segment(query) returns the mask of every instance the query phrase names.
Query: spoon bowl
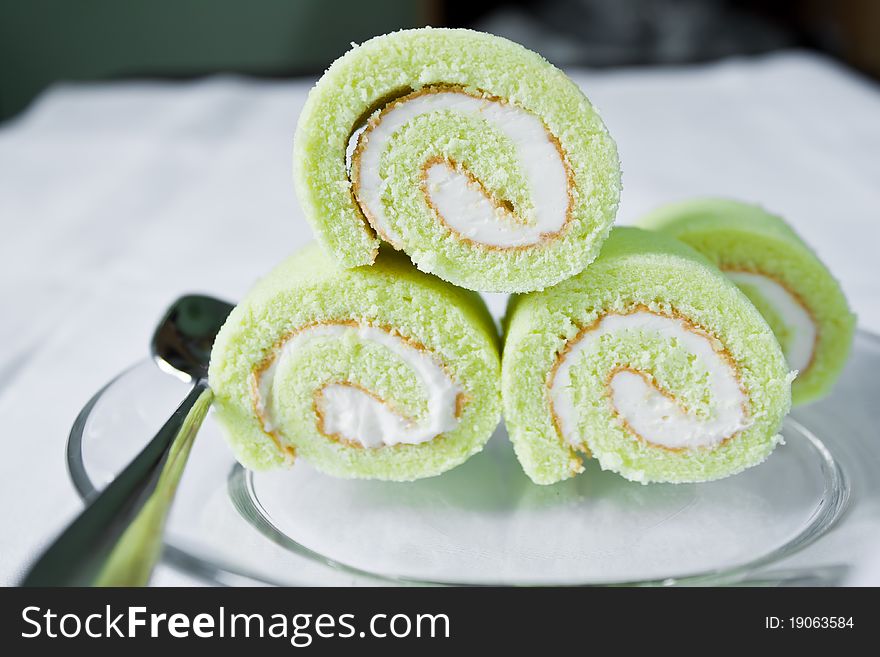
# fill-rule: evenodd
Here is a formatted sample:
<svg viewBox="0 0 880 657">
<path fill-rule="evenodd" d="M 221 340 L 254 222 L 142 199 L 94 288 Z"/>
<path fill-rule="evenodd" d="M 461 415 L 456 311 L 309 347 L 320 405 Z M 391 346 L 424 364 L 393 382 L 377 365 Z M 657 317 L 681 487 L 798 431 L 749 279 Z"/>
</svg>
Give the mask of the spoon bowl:
<svg viewBox="0 0 880 657">
<path fill-rule="evenodd" d="M 160 369 L 181 379 L 186 382 L 193 382 L 206 377 L 213 343 L 217 333 L 234 306 L 226 302 L 206 295 L 186 295 L 178 299 L 168 310 L 154 332 L 151 344 L 151 351 L 153 358 Z"/>
</svg>

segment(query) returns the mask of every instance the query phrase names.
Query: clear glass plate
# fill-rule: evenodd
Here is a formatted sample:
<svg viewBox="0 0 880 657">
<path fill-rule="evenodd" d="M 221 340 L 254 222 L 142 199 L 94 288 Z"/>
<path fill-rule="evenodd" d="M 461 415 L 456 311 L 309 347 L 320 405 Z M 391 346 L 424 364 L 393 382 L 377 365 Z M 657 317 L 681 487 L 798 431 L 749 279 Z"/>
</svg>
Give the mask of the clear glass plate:
<svg viewBox="0 0 880 657">
<path fill-rule="evenodd" d="M 411 483 L 340 480 L 325 476 L 299 461 L 291 470 L 249 473 L 235 463 L 210 415 L 196 440 L 169 522 L 164 559 L 172 565 L 216 583 L 324 584 L 333 585 L 400 583 L 457 584 L 604 584 L 837 583 L 845 579 L 872 529 L 880 529 L 880 442 L 871 412 L 880 399 L 875 373 L 880 370 L 880 338 L 860 332 L 846 372 L 830 398 L 795 411 L 784 427 L 785 442 L 764 464 L 722 481 L 691 485 L 639 485 L 590 464 L 581 476 L 546 488 L 531 484 L 518 466 L 502 426 L 482 453 L 442 476 Z M 144 360 L 118 376 L 92 398 L 75 422 L 68 446 L 69 471 L 84 499 L 103 486 L 143 447 L 184 396 L 188 387 Z"/>
</svg>

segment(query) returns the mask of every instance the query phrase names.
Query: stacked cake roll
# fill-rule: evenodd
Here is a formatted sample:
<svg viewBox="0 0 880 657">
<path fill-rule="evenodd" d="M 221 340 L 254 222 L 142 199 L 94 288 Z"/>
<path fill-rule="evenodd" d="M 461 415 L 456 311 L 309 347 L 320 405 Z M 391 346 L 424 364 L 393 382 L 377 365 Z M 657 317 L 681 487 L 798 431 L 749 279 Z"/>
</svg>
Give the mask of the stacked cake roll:
<svg viewBox="0 0 880 657">
<path fill-rule="evenodd" d="M 540 289 L 580 272 L 594 259 L 615 218 L 620 186 L 620 172 L 615 145 L 589 101 L 572 81 L 538 55 L 506 39 L 462 29 L 418 29 L 375 38 L 349 52 L 334 63 L 310 93 L 295 134 L 294 175 L 298 197 L 320 243 L 344 267 L 372 264 L 381 240 L 408 254 L 420 269 L 467 289 L 516 293 Z"/>
<path fill-rule="evenodd" d="M 417 271 L 405 257 L 383 252 L 373 266 L 339 271 L 331 257 L 314 244 L 289 258 L 263 279 L 234 310 L 215 341 L 208 377 L 216 395 L 215 408 L 239 462 L 255 470 L 288 464 L 298 455 L 323 471 L 337 476 L 406 480 L 435 475 L 461 463 L 483 447 L 500 420 L 500 366 L 497 337 L 493 321 L 479 296 Z"/>
<path fill-rule="evenodd" d="M 798 372 L 792 391 L 793 403 L 800 404 L 817 399 L 827 394 L 842 370 L 850 351 L 856 321 L 838 283 L 816 255 L 782 218 L 769 213 L 757 206 L 726 199 L 696 199 L 662 207 L 642 218 L 639 225 L 669 234 L 687 243 L 705 255 L 745 292 L 770 325 L 781 345 L 789 365 Z"/>
<path fill-rule="evenodd" d="M 501 38 L 466 30 L 419 29 L 382 36 L 355 47 L 332 65 L 307 97 L 293 146 L 296 192 L 318 243 L 295 254 L 260 281 L 230 316 L 214 344 L 210 372 L 217 414 L 238 459 L 250 469 L 283 466 L 299 457 L 331 475 L 404 481 L 440 474 L 481 450 L 505 413 L 509 436 L 524 471 L 535 483 L 551 484 L 583 471 L 584 457 L 639 482 L 699 482 L 724 477 L 763 461 L 780 441 L 778 430 L 791 404 L 791 367 L 803 371 L 802 398 L 824 392 L 844 361 L 853 318 L 828 271 L 780 220 L 756 219 L 757 209 L 707 205 L 695 213 L 666 211 L 644 221 L 658 231 L 612 227 L 619 199 L 620 171 L 615 145 L 588 99 L 566 76 L 538 55 Z M 502 341 L 478 291 L 512 292 Z"/>
<path fill-rule="evenodd" d="M 602 466 L 635 481 L 694 482 L 724 477 L 763 461 L 779 441 L 777 432 L 790 404 L 790 376 L 779 345 L 763 318 L 742 292 L 703 256 L 677 240 L 635 228 L 615 228 L 600 256 L 585 272 L 547 290 L 514 298 L 509 306 L 503 360 L 504 413 L 510 437 L 524 470 L 535 483 L 551 484 L 583 471 L 581 454 L 593 455 Z"/>
</svg>

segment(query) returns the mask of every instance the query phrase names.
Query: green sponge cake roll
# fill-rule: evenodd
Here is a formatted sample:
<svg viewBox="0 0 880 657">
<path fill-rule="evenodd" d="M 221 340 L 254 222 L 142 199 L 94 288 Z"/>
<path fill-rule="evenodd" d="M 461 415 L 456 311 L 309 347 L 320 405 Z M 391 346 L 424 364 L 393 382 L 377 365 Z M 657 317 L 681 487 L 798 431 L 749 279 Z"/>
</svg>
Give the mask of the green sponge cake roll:
<svg viewBox="0 0 880 657">
<path fill-rule="evenodd" d="M 373 266 L 340 271 L 323 251 L 314 244 L 286 260 L 260 282 L 233 311 L 214 342 L 208 379 L 215 394 L 215 412 L 239 461 L 248 468 L 263 469 L 290 464 L 297 455 L 324 472 L 340 477 L 409 480 L 436 475 L 460 464 L 483 447 L 500 420 L 500 359 L 497 332 L 481 298 L 416 270 L 404 256 L 382 252 Z"/>
<path fill-rule="evenodd" d="M 672 238 L 634 228 L 615 228 L 597 260 L 579 275 L 547 290 L 518 296 L 509 309 L 503 355 L 502 384 L 505 419 L 519 461 L 532 481 L 549 485 L 583 471 L 581 453 L 596 457 L 602 467 L 639 482 L 701 482 L 727 476 L 764 461 L 779 441 L 778 430 L 790 406 L 790 375 L 780 348 L 766 322 L 740 290 L 695 250 Z"/>
<path fill-rule="evenodd" d="M 299 120 L 294 141 L 294 177 L 299 201 L 319 240 L 341 267 L 371 264 L 381 240 L 408 254 L 417 267 L 467 289 L 503 292 L 540 290 L 581 271 L 596 257 L 615 217 L 620 192 L 620 171 L 616 148 L 596 110 L 572 81 L 537 54 L 503 38 L 469 30 L 425 28 L 398 32 L 370 39 L 334 62 L 310 93 Z"/>
<path fill-rule="evenodd" d="M 755 205 L 724 199 L 697 199 L 664 206 L 640 220 L 640 225 L 668 233 L 689 244 L 713 261 L 742 289 L 768 321 L 781 345 L 790 367 L 798 371 L 792 390 L 793 404 L 800 404 L 819 398 L 828 393 L 842 370 L 850 351 L 856 322 L 839 284 L 815 254 L 783 220 Z"/>
</svg>

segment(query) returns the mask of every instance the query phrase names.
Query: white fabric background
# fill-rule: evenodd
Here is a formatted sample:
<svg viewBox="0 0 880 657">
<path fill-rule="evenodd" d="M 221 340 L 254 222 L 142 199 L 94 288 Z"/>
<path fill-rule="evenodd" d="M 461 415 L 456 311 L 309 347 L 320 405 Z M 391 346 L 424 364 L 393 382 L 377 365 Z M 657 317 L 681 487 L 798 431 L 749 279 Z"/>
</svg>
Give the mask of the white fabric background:
<svg viewBox="0 0 880 657">
<path fill-rule="evenodd" d="M 70 423 L 89 396 L 120 369 L 145 356 L 152 327 L 169 302 L 184 292 L 199 291 L 237 300 L 266 269 L 310 238 L 290 182 L 292 136 L 298 114 L 312 81 L 260 82 L 222 77 L 191 83 L 138 83 L 60 86 L 44 94 L 24 116 L 0 127 L 0 428 L 4 450 L 0 466 L 0 583 L 13 584 L 35 552 L 81 508 L 66 473 L 64 447 Z M 625 185 L 619 219 L 624 224 L 657 204 L 694 195 L 726 195 L 759 202 L 787 217 L 841 280 L 863 328 L 880 333 L 880 87 L 812 54 L 789 53 L 690 68 L 571 73 L 602 113 L 619 146 Z M 161 568 L 156 583 L 189 584 L 186 577 Z M 497 310 L 502 298 L 490 299 Z"/>
</svg>

